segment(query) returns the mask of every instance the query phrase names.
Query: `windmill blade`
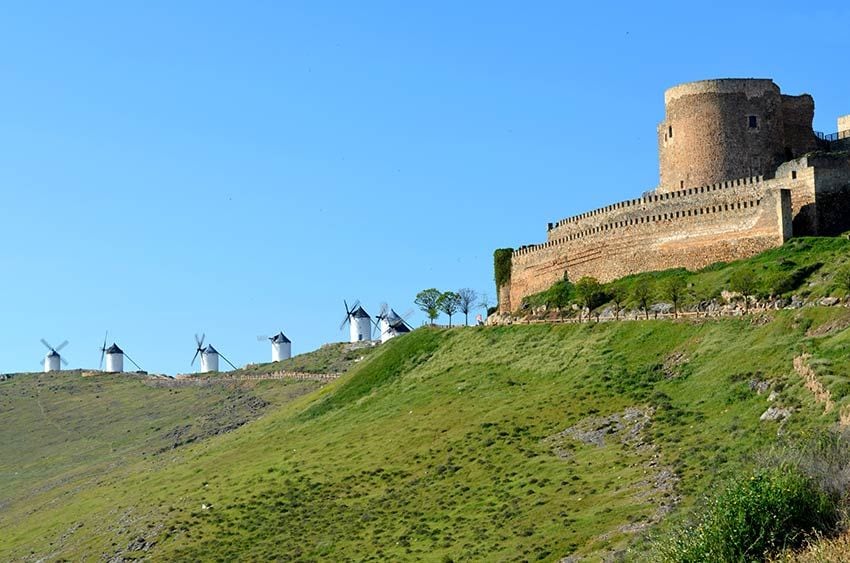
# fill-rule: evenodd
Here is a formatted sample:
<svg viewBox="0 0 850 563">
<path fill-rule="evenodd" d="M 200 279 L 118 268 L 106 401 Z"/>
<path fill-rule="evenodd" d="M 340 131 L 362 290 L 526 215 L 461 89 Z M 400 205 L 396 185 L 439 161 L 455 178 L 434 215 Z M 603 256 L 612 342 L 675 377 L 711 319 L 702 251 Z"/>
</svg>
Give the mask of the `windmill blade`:
<svg viewBox="0 0 850 563">
<path fill-rule="evenodd" d="M 198 355 L 201 350 L 199 347 L 195 352 L 195 353 L 192 360 L 190 364 L 191 365 L 193 366 L 196 359 Z"/>
<path fill-rule="evenodd" d="M 350 322 L 351 315 L 352 314 L 348 313 L 340 325 L 339 328 L 340 332 L 344 328 L 346 324 Z"/>
<path fill-rule="evenodd" d="M 61 361 L 63 365 L 67 366 L 68 364 L 67 359 L 66 361 L 64 357 L 60 357 L 60 361 Z"/>
<path fill-rule="evenodd" d="M 350 313 L 354 312 L 360 305 L 360 302 L 358 298 L 353 304 L 349 312 Z"/>
<path fill-rule="evenodd" d="M 139 371 L 143 371 L 141 367 L 125 353 L 123 354 L 125 358 L 129 360 Z"/>
<path fill-rule="evenodd" d="M 225 357 L 222 355 L 220 351 L 217 351 L 220 358 L 224 359 L 224 361 L 228 363 L 234 370 L 235 370 L 239 369 L 231 362 Z"/>
<path fill-rule="evenodd" d="M 203 334 L 199 338 L 196 332 L 195 337 L 195 338 L 198 348 L 203 348 L 203 344 L 205 339 L 205 333 L 201 333 Z"/>
<path fill-rule="evenodd" d="M 68 340 L 64 340 L 60 345 L 53 349 L 57 352 L 61 351 L 65 346 L 69 343 Z"/>
<path fill-rule="evenodd" d="M 414 314 L 414 310 L 413 309 L 409 309 L 402 315 L 401 316 L 402 320 L 406 321 L 407 320 Z"/>
<path fill-rule="evenodd" d="M 386 316 L 389 310 L 389 306 L 386 302 L 382 302 L 384 303 L 381 303 L 379 312 L 377 316 L 379 318 L 387 317 Z"/>
<path fill-rule="evenodd" d="M 102 370 L 105 353 L 108 336 L 108 329 L 105 334 L 104 340 L 102 345 L 101 348 L 101 354 L 99 370 Z"/>
<path fill-rule="evenodd" d="M 53 351 L 53 347 L 44 339 L 43 338 L 39 340 L 47 349 Z"/>
<path fill-rule="evenodd" d="M 346 315 L 349 315 L 351 310 L 348 306 L 347 302 L 348 301 L 344 300 L 344 304 L 346 312 Z"/>
</svg>

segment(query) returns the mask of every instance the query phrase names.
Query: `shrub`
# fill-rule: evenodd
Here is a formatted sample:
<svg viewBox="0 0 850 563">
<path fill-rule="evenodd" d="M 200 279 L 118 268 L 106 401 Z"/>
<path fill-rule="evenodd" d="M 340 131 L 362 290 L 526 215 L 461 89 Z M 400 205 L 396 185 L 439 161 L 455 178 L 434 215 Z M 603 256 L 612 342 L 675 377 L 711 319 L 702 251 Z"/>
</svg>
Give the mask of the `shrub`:
<svg viewBox="0 0 850 563">
<path fill-rule="evenodd" d="M 694 520 L 658 546 L 661 559 L 665 561 L 687 562 L 708 561 L 760 561 L 784 548 L 800 546 L 807 535 L 815 531 L 827 530 L 835 525 L 837 510 L 833 499 L 800 471 L 788 464 L 777 468 L 757 470 L 750 476 L 736 480 L 726 489 L 708 502 Z"/>
</svg>

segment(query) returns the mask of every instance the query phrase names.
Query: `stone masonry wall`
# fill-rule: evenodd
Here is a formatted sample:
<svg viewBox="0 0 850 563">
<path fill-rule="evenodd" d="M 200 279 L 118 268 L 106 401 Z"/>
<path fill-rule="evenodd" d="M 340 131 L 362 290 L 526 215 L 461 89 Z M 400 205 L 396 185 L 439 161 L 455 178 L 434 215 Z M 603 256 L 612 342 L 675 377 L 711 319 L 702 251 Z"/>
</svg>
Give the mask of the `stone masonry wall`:
<svg viewBox="0 0 850 563">
<path fill-rule="evenodd" d="M 705 191 L 685 190 L 681 195 L 661 194 L 612 206 L 604 211 L 585 214 L 576 219 L 560 222 L 550 230 L 549 240 L 543 244 L 520 248 L 513 254 L 508 306 L 499 305 L 502 311 L 519 308 L 524 296 L 547 289 L 566 274 L 572 282 L 589 275 L 605 282 L 633 273 L 677 267 L 697 269 L 715 262 L 744 258 L 780 245 L 791 235 L 791 195 L 789 190 L 766 189 L 763 182 L 753 181 Z"/>
</svg>

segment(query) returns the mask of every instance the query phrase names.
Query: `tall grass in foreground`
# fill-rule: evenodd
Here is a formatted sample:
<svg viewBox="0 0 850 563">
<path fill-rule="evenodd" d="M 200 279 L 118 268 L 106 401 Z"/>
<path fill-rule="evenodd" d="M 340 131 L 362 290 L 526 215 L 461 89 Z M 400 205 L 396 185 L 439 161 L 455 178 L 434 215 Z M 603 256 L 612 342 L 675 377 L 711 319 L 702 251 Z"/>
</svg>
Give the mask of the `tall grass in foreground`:
<svg viewBox="0 0 850 563">
<path fill-rule="evenodd" d="M 850 484 L 850 436 L 830 433 L 819 437 L 803 447 L 784 446 L 760 455 L 756 470 L 733 481 L 715 497 L 708 499 L 705 505 L 684 525 L 666 537 L 655 540 L 656 559 L 669 562 L 762 561 L 811 543 L 813 539 L 833 533 L 843 519 L 846 526 L 847 491 Z"/>
</svg>

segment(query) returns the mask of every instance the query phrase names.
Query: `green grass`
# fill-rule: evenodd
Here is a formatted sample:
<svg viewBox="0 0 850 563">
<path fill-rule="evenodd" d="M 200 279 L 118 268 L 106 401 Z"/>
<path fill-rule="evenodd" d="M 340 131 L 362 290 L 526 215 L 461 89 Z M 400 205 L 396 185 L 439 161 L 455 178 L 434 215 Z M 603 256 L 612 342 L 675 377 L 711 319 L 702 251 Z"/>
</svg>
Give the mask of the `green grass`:
<svg viewBox="0 0 850 563">
<path fill-rule="evenodd" d="M 289 359 L 279 362 L 255 364 L 230 372 L 229 375 L 256 375 L 282 371 L 298 372 L 320 374 L 338 374 L 343 373 L 374 352 L 377 347 L 367 346 L 353 348 L 346 343 L 327 344 L 316 350 L 295 356 Z"/>
<path fill-rule="evenodd" d="M 752 453 L 783 440 L 804 439 L 835 424 L 839 409 L 848 403 L 850 311 L 839 307 L 781 311 L 768 323 L 742 318 L 699 323 L 655 321 L 599 324 L 421 329 L 379 347 L 339 380 L 304 396 L 280 402 L 240 428 L 181 448 L 132 457 L 89 480 L 66 482 L 41 491 L 32 481 L 25 502 L 12 498 L 0 513 L 0 560 L 37 556 L 83 560 L 127 552 L 128 544 L 140 536 L 155 544 L 149 554 L 159 560 L 427 560 L 555 560 L 570 554 L 597 555 L 627 548 L 656 517 L 659 505 L 681 496 L 677 511 L 661 525 L 674 525 L 701 496 L 752 464 Z M 632 443 L 608 434 L 603 446 L 555 436 L 569 427 L 634 408 L 654 411 L 649 424 Z M 813 355 L 812 363 L 831 389 L 838 408 L 826 415 L 792 370 L 792 359 L 805 351 Z M 24 435 L 40 424 L 31 395 L 20 400 L 33 414 L 26 419 L 3 418 L 7 436 Z M 784 424 L 759 422 L 759 416 L 772 404 L 796 409 Z M 779 396 L 773 404 L 749 387 L 753 381 L 769 381 Z M 654 489 L 659 470 L 670 469 L 678 480 L 674 489 Z M 55 408 L 69 426 L 87 419 L 87 412 Z M 17 378 L 0 384 L 4 399 L 9 385 L 21 385 Z M 33 441 L 49 440 L 55 430 L 33 435 Z M 136 415 L 129 425 L 140 429 L 148 422 Z M 14 472 L 14 461 L 3 466 L 4 475 Z M 135 400 L 151 404 L 146 395 Z"/>
</svg>

